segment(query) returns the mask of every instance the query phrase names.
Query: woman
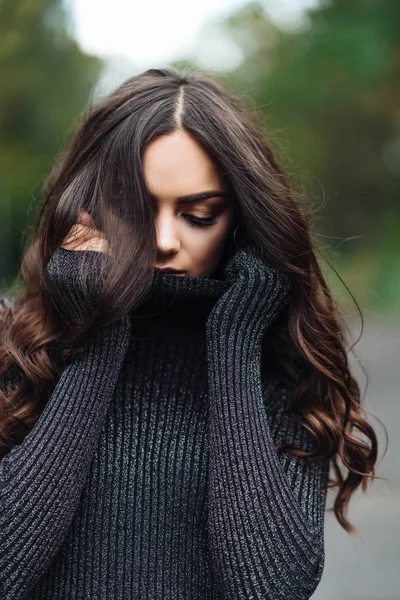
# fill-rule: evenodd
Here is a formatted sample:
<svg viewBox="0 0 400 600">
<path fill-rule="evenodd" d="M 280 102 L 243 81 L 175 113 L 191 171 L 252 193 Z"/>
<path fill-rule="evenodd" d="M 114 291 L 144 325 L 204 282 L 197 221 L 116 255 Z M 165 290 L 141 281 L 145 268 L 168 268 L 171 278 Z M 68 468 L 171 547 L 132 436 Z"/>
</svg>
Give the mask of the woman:
<svg viewBox="0 0 400 600">
<path fill-rule="evenodd" d="M 348 532 L 356 531 L 345 516 L 351 494 L 373 475 L 378 450 L 375 433 L 363 416 L 358 385 L 349 370 L 340 318 L 316 259 L 308 224 L 299 202 L 253 120 L 220 82 L 200 73 L 182 74 L 172 69 L 152 69 L 130 79 L 90 110 L 48 179 L 39 218 L 21 264 L 26 293 L 3 299 L 1 358 L 2 365 L 0 495 L 0 586 L 2 599 L 38 598 L 287 599 L 310 598 L 320 581 L 324 565 L 324 514 L 328 484 L 338 487 L 333 512 Z M 355 429 L 365 434 L 370 444 L 355 437 Z M 337 479 L 327 478 L 332 463 Z M 182 273 L 161 272 L 169 267 Z"/>
</svg>

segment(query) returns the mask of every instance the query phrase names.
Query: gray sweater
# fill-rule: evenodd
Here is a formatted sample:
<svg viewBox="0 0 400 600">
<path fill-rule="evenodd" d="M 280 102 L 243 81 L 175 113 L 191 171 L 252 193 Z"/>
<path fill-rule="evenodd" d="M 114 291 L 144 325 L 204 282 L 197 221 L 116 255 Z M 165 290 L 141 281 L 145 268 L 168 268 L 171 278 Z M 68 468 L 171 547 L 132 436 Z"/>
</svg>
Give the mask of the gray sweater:
<svg viewBox="0 0 400 600">
<path fill-rule="evenodd" d="M 235 253 L 221 279 L 159 275 L 152 296 L 121 319 L 100 329 L 81 351 L 69 359 L 41 415 L 21 443 L 13 447 L 0 463 L 0 600 L 38 599 L 43 600 L 173 600 L 297 600 L 310 598 L 321 579 L 324 565 L 324 514 L 330 462 L 309 462 L 275 450 L 274 445 L 287 440 L 306 450 L 315 450 L 315 442 L 290 412 L 291 388 L 273 375 L 263 376 L 260 368 L 261 342 L 271 323 L 289 300 L 287 282 L 250 246 Z M 52 268 L 67 277 L 84 255 L 101 253 L 58 249 L 52 257 Z M 66 298 L 73 310 L 78 310 L 82 292 L 78 288 Z M 10 389 L 16 379 L 6 373 L 2 378 L 1 389 Z M 4 307 L 12 298 L 1 300 Z"/>
</svg>

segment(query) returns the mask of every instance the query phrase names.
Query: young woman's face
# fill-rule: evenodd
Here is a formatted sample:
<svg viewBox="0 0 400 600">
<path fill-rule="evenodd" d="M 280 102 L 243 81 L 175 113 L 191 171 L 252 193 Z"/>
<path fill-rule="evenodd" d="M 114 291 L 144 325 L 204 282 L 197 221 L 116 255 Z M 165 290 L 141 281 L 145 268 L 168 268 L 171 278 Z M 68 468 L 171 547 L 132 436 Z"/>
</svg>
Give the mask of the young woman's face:
<svg viewBox="0 0 400 600">
<path fill-rule="evenodd" d="M 235 212 L 233 204 L 227 193 L 219 174 L 208 155 L 198 142 L 185 131 L 178 130 L 171 134 L 159 137 L 148 144 L 144 152 L 143 161 L 146 185 L 157 207 L 156 216 L 157 242 L 158 254 L 155 267 L 169 267 L 183 272 L 185 276 L 205 277 L 211 274 L 217 267 L 225 244 L 226 238 L 230 233 L 234 222 Z M 208 199 L 194 199 L 201 194 L 207 194 Z"/>
</svg>

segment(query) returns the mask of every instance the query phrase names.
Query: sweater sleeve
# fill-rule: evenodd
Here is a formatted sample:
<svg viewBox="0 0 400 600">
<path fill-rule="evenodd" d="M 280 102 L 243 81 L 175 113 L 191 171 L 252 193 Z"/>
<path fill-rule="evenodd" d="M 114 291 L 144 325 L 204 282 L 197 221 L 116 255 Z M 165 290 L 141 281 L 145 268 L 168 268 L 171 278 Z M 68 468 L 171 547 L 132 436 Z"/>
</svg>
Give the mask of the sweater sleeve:
<svg viewBox="0 0 400 600">
<path fill-rule="evenodd" d="M 97 442 L 117 380 L 118 374 L 127 350 L 130 333 L 130 318 L 128 314 L 120 319 L 101 328 L 82 350 L 69 360 L 40 416 L 22 443 L 14 447 L 0 462 L 0 597 L 4 600 L 18 600 L 24 597 L 47 569 L 65 537 L 77 508 Z M 71 251 L 62 253 L 61 265 L 64 270 L 75 259 Z M 81 299 L 77 292 L 75 299 L 76 303 Z M 6 377 L 0 384 L 4 388 Z"/>
<path fill-rule="evenodd" d="M 311 597 L 321 578 L 324 565 L 324 514 L 329 462 L 315 462 L 276 452 L 275 445 L 282 441 L 292 442 L 306 450 L 311 449 L 311 442 L 300 425 L 284 408 L 287 402 L 287 393 L 277 391 L 276 384 L 262 384 L 260 369 L 262 333 L 277 313 L 282 297 L 282 288 L 276 273 L 255 269 L 252 264 L 217 306 L 207 324 L 209 399 L 209 457 L 207 499 L 208 515 L 208 543 L 210 566 L 222 599 L 305 600 Z"/>
</svg>

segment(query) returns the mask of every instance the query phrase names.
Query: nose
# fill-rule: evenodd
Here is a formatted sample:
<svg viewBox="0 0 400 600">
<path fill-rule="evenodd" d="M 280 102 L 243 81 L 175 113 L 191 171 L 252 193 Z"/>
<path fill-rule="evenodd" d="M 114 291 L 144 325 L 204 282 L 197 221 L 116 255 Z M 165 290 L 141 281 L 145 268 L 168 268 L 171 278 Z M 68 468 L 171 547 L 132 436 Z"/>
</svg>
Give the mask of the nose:
<svg viewBox="0 0 400 600">
<path fill-rule="evenodd" d="M 163 218 L 158 220 L 156 225 L 157 233 L 157 245 L 158 251 L 160 255 L 167 255 L 174 254 L 178 252 L 180 247 L 180 242 L 171 218 Z"/>
</svg>

